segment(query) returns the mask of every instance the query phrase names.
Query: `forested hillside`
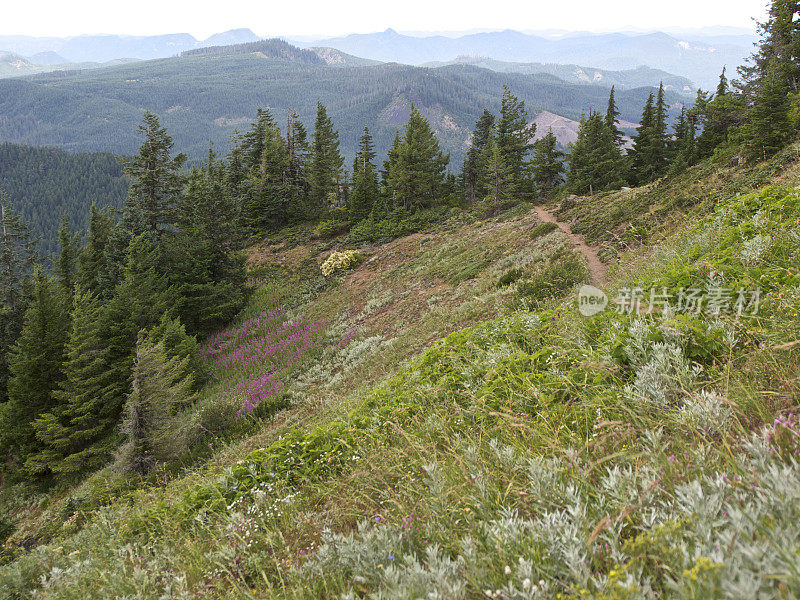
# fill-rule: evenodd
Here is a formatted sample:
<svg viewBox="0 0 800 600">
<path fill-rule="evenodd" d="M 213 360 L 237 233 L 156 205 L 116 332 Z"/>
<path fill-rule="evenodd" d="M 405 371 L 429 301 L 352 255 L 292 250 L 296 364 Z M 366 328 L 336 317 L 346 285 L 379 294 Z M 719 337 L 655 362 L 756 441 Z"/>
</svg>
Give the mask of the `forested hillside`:
<svg viewBox="0 0 800 600">
<path fill-rule="evenodd" d="M 500 73 L 465 65 L 429 69 L 387 64 L 343 69 L 301 60 L 266 58 L 261 52 L 218 55 L 209 50 L 198 56 L 187 56 L 86 72 L 41 75 L 30 79 L 0 81 L 0 140 L 37 145 L 53 145 L 74 151 L 108 151 L 128 155 L 136 150 L 135 130 L 144 109 L 154 112 L 172 133 L 178 146 L 194 160 L 204 156 L 212 139 L 218 149 L 224 149 L 233 131 L 246 129 L 258 107 L 269 107 L 281 125 L 290 111 L 296 111 L 307 128 L 312 125 L 318 100 L 325 104 L 341 132 L 342 150 L 349 161 L 355 154 L 362 127 L 368 125 L 375 138 L 376 149 L 382 154 L 387 150 L 398 127 L 407 119 L 413 101 L 431 122 L 445 150 L 460 161 L 471 129 L 485 105 L 495 110 L 503 84 L 508 84 L 527 105 L 532 116 L 544 109 L 576 120 L 589 109 L 603 109 L 608 91 L 601 87 L 567 84 L 553 76 Z M 622 118 L 635 123 L 650 89 L 619 90 L 617 100 Z M 666 94 L 670 108 L 681 99 L 673 93 Z"/>
<path fill-rule="evenodd" d="M 395 132 L 386 152 L 377 149 L 370 120 L 360 123 L 356 152 L 343 156 L 341 122 L 318 100 L 309 126 L 269 105 L 257 108 L 225 150 L 212 148 L 194 166 L 156 113 L 145 111 L 132 134 L 138 149 L 121 163 L 130 185 L 120 215 L 92 207 L 83 237 L 62 222 L 57 257 L 45 266 L 24 217 L 0 197 L 0 599 L 150 599 L 441 600 L 784 600 L 800 598 L 800 71 L 800 3 L 772 0 L 758 48 L 732 84 L 723 68 L 712 92 L 703 91 L 670 122 L 670 97 L 664 85 L 644 91 L 630 148 L 620 128 L 620 92 L 613 86 L 581 116 L 577 140 L 564 152 L 551 130 L 537 137 L 528 102 L 509 84 L 470 109 L 470 145 L 455 165 L 434 120 L 412 102 L 391 114 Z M 421 98 L 442 94 L 441 72 L 486 78 L 486 71 L 454 68 L 442 71 L 416 70 Z M 328 68 L 309 64 L 306 73 L 326 74 Z"/>
<path fill-rule="evenodd" d="M 128 182 L 122 173 L 122 167 L 114 155 L 108 153 L 74 154 L 55 148 L 32 147 L 6 143 L 1 143 L 0 148 L 0 192 L 4 193 L 10 206 L 15 208 L 29 225 L 32 236 L 40 239 L 39 250 L 46 257 L 59 251 L 58 230 L 62 216 L 67 215 L 72 231 L 84 231 L 88 226 L 89 207 L 96 205 L 99 209 L 107 206 L 120 208 L 128 192 Z"/>
</svg>

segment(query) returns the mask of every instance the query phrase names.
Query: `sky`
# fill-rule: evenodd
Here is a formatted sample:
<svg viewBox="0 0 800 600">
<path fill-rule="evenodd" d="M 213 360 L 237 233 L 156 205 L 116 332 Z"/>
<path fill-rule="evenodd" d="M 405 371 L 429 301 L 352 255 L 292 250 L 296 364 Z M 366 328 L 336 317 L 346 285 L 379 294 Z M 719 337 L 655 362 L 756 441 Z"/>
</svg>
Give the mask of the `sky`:
<svg viewBox="0 0 800 600">
<path fill-rule="evenodd" d="M 598 31 L 622 30 L 627 28 L 648 29 L 676 26 L 689 28 L 715 26 L 753 27 L 752 17 L 764 18 L 766 0 L 672 0 L 666 3 L 646 0 L 493 0 L 488 3 L 484 0 L 404 0 L 400 2 L 373 0 L 300 0 L 293 2 L 262 0 L 227 0 L 223 2 L 204 0 L 140 0 L 130 3 L 118 3 L 105 0 L 35 0 L 31 2 L 3 2 L 0 35 L 65 36 L 101 33 L 139 35 L 189 33 L 200 39 L 224 30 L 245 27 L 264 37 L 320 37 L 380 31 L 390 27 L 399 31 L 451 31 L 503 29 L 530 30 L 558 29 Z"/>
</svg>

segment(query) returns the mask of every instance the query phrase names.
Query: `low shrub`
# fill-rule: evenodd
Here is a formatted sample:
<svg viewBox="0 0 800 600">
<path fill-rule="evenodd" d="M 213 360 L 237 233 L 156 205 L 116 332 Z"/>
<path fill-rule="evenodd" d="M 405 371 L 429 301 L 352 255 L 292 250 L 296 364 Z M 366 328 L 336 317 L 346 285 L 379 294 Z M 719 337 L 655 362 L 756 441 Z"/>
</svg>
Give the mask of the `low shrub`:
<svg viewBox="0 0 800 600">
<path fill-rule="evenodd" d="M 351 250 L 332 253 L 321 266 L 322 273 L 327 277 L 338 271 L 353 269 L 364 259 L 357 251 Z"/>
<path fill-rule="evenodd" d="M 552 232 L 557 229 L 557 225 L 552 222 L 542 222 L 533 227 L 530 231 L 530 235 L 531 239 L 536 239 Z"/>
<path fill-rule="evenodd" d="M 348 232 L 350 228 L 350 223 L 346 221 L 328 220 L 319 222 L 314 229 L 314 236 L 321 238 L 332 238 Z"/>
<path fill-rule="evenodd" d="M 531 278 L 521 281 L 518 285 L 518 293 L 522 298 L 536 302 L 548 299 L 561 297 L 578 283 L 586 282 L 588 278 L 588 271 L 586 266 L 578 256 L 571 252 L 560 259 L 555 259 L 541 270 L 534 274 Z"/>
</svg>

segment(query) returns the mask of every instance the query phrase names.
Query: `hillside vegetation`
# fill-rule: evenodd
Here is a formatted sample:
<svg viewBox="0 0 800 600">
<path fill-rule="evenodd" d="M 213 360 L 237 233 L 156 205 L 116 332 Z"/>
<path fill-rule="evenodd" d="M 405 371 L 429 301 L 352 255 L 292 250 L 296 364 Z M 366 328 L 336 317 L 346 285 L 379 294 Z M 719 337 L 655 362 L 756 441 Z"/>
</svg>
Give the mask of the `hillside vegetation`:
<svg viewBox="0 0 800 600">
<path fill-rule="evenodd" d="M 107 153 L 73 154 L 54 148 L 39 148 L 5 143 L 0 145 L 0 192 L 5 194 L 11 206 L 18 210 L 25 221 L 30 223 L 33 236 L 40 239 L 39 250 L 45 257 L 54 254 L 59 250 L 57 233 L 61 216 L 66 215 L 73 231 L 84 231 L 88 225 L 89 210 L 91 206 L 120 208 L 127 194 L 129 182 L 123 177 L 122 168 L 114 155 Z"/>
<path fill-rule="evenodd" d="M 708 164 L 711 176 L 695 182 L 696 201 L 674 208 L 650 233 L 660 241 L 620 254 L 605 290 L 611 299 L 636 286 L 648 290 L 640 316 L 612 308 L 589 319 L 580 315 L 570 290 L 589 278 L 583 259 L 565 235 L 541 225 L 525 203 L 487 220 L 460 213 L 436 228 L 383 245 L 357 248 L 361 259 L 325 276 L 320 268 L 345 242 L 312 240 L 300 230 L 282 232 L 249 250 L 249 272 L 257 288 L 238 325 L 209 339 L 204 349 L 213 374 L 194 409 L 202 414 L 223 414 L 251 380 L 272 372 L 276 385 L 257 387 L 270 410 L 239 419 L 208 446 L 206 463 L 151 474 L 141 481 L 103 470 L 69 493 L 18 506 L 6 514 L 8 564 L 0 572 L 0 589 L 9 598 L 34 588 L 41 597 L 260 597 L 623 598 L 794 597 L 800 594 L 798 509 L 800 432 L 797 418 L 800 287 L 800 169 L 791 161 L 771 176 L 783 186 L 755 189 L 761 167 L 730 169 Z M 650 287 L 678 296 L 681 289 L 730 290 L 728 304 L 705 305 L 700 312 L 647 308 Z M 761 289 L 759 308 L 737 305 L 737 291 Z M 262 351 L 277 339 L 303 339 L 282 354 Z M 681 191 L 685 179 L 663 185 L 657 195 L 664 202 Z M 717 189 L 716 181 L 739 181 L 735 193 Z M 592 201 L 580 198 L 572 211 L 593 212 Z M 543 287 L 541 282 L 564 281 L 561 288 Z"/>
<path fill-rule="evenodd" d="M 88 71 L 63 72 L 23 79 L 0 80 L 0 140 L 24 144 L 57 146 L 72 151 L 104 151 L 131 155 L 138 146 L 135 130 L 144 110 L 154 112 L 173 134 L 178 146 L 194 160 L 206 156 L 209 140 L 224 149 L 234 131 L 247 129 L 257 108 L 269 107 L 282 126 L 292 110 L 308 128 L 313 122 L 317 101 L 324 103 L 342 133 L 342 150 L 349 161 L 356 153 L 359 135 L 366 124 L 374 134 L 379 155 L 386 152 L 396 131 L 407 118 L 413 101 L 431 121 L 443 146 L 460 163 L 471 128 L 485 106 L 495 108 L 503 85 L 508 84 L 534 113 L 544 109 L 577 120 L 584 111 L 605 108 L 607 88 L 566 83 L 554 76 L 499 73 L 462 64 L 433 69 L 391 64 L 343 68 L 327 64 L 313 52 L 262 42 L 250 45 L 203 49 L 185 56 Z M 626 120 L 635 122 L 650 89 L 621 90 L 617 97 L 620 111 Z M 681 98 L 670 92 L 669 105 Z"/>
</svg>

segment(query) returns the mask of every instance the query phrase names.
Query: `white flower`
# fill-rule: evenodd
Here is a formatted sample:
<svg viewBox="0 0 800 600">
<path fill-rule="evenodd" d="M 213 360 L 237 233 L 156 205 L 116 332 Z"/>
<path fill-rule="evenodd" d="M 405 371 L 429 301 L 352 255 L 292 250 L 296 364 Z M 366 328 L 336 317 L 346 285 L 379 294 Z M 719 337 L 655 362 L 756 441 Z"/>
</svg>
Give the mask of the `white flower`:
<svg viewBox="0 0 800 600">
<path fill-rule="evenodd" d="M 523 590 L 526 590 L 530 589 L 531 585 L 531 582 L 529 578 L 525 578 L 522 583 L 522 586 Z"/>
<path fill-rule="evenodd" d="M 507 564 L 504 569 L 504 573 L 507 575 L 510 575 L 511 573 L 511 569 Z"/>
</svg>

